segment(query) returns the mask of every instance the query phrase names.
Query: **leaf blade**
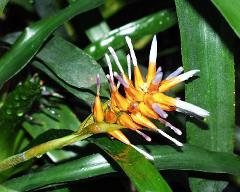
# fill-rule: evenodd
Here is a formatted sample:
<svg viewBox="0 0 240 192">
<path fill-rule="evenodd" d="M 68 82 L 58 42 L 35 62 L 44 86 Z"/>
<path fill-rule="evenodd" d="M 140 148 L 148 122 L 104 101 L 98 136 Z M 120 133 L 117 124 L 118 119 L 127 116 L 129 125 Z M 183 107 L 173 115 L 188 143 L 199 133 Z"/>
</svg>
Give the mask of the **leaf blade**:
<svg viewBox="0 0 240 192">
<path fill-rule="evenodd" d="M 233 146 L 234 114 L 234 65 L 233 54 L 231 50 L 232 45 L 233 35 L 216 11 L 208 2 L 203 3 L 205 5 L 194 2 L 175 0 L 176 4 L 181 37 L 182 51 L 182 58 L 184 67 L 188 70 L 193 69 L 200 69 L 200 76 L 201 77 L 186 85 L 186 100 L 210 111 L 210 116 L 203 122 L 199 122 L 191 120 L 187 121 L 187 139 L 190 144 L 201 146 L 207 149 L 216 151 L 233 152 Z M 198 179 L 192 179 L 192 191 L 199 191 L 205 190 L 214 191 L 221 191 L 224 187 L 221 182 L 209 181 Z M 205 188 L 207 184 L 208 189 Z M 226 38 L 228 39 L 226 44 Z"/>
</svg>

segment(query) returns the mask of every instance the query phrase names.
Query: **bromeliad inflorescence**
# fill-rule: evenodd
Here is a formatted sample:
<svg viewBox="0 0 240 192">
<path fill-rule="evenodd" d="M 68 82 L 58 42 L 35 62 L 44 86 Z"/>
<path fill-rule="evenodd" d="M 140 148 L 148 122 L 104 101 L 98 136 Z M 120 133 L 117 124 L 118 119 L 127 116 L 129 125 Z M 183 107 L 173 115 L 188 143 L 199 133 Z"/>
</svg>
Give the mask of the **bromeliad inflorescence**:
<svg viewBox="0 0 240 192">
<path fill-rule="evenodd" d="M 140 131 L 145 128 L 159 133 L 179 146 L 183 144 L 157 127 L 150 119 L 158 120 L 167 127 L 173 130 L 176 134 L 181 135 L 181 131 L 166 120 L 168 116 L 167 111 L 177 111 L 202 117 L 208 116 L 209 112 L 192 104 L 185 102 L 177 98 L 173 98 L 163 93 L 167 91 L 178 84 L 188 79 L 198 72 L 200 70 L 194 70 L 181 74 L 183 71 L 183 67 L 180 67 L 163 80 L 163 73 L 161 67 L 156 68 L 157 48 L 157 41 L 156 36 L 154 36 L 151 47 L 149 61 L 148 71 L 146 77 L 146 81 L 144 81 L 140 70 L 139 69 L 136 56 L 133 47 L 130 37 L 126 37 L 126 41 L 131 53 L 127 55 L 128 69 L 128 74 L 125 73 L 113 48 L 109 46 L 109 50 L 121 74 L 112 71 L 112 65 L 108 54 L 105 54 L 106 61 L 109 69 L 109 74 L 106 76 L 109 82 L 111 90 L 111 97 L 106 109 L 103 109 L 99 94 L 100 88 L 100 80 L 98 75 L 97 78 L 97 94 L 93 108 L 93 114 L 96 122 L 100 122 L 104 121 L 110 123 L 114 123 L 119 124 L 138 133 L 148 141 L 152 139 Z M 115 138 L 126 144 L 134 147 L 123 133 L 119 130 L 108 132 L 108 133 Z M 125 97 L 118 91 L 119 85 L 123 86 L 125 93 Z M 133 64 L 134 70 L 134 79 L 131 78 L 131 63 Z M 117 86 L 115 83 L 115 78 L 118 82 Z"/>
<path fill-rule="evenodd" d="M 146 81 L 144 81 L 138 66 L 132 43 L 130 38 L 126 36 L 126 41 L 130 50 L 130 54 L 127 55 L 128 67 L 128 73 L 126 74 L 123 69 L 113 48 L 109 47 L 109 50 L 119 69 L 120 74 L 113 72 L 111 62 L 109 56 L 105 54 L 106 59 L 109 69 L 109 73 L 106 77 L 108 78 L 111 90 L 111 97 L 107 104 L 102 105 L 100 98 L 100 79 L 97 75 L 97 93 L 93 108 L 93 113 L 80 125 L 79 130 L 69 135 L 49 141 L 33 147 L 25 151 L 10 157 L 0 162 L 0 172 L 10 168 L 18 164 L 26 161 L 32 158 L 37 157 L 51 150 L 62 147 L 87 138 L 95 134 L 102 133 L 107 133 L 124 143 L 131 146 L 144 155 L 147 159 L 154 159 L 151 155 L 131 144 L 127 137 L 119 130 L 122 128 L 127 128 L 132 130 L 144 137 L 147 141 L 151 141 L 151 138 L 141 131 L 143 128 L 159 133 L 176 144 L 178 146 L 182 146 L 183 144 L 160 129 L 150 120 L 153 119 L 158 120 L 163 124 L 173 130 L 176 134 L 181 135 L 181 131 L 166 120 L 168 116 L 167 111 L 177 111 L 189 114 L 195 116 L 205 117 L 209 115 L 209 112 L 201 108 L 183 101 L 177 98 L 173 98 L 163 93 L 167 91 L 176 85 L 188 79 L 200 70 L 194 70 L 181 74 L 184 68 L 180 67 L 166 78 L 162 81 L 163 73 L 160 66 L 157 70 L 156 68 L 157 46 L 156 36 L 154 36 L 152 43 L 150 52 L 148 72 L 146 77 Z M 125 92 L 124 97 L 119 91 L 119 86 L 122 85 Z M 131 63 L 133 64 L 134 72 L 134 79 L 131 78 Z M 117 86 L 114 80 L 118 81 Z"/>
</svg>

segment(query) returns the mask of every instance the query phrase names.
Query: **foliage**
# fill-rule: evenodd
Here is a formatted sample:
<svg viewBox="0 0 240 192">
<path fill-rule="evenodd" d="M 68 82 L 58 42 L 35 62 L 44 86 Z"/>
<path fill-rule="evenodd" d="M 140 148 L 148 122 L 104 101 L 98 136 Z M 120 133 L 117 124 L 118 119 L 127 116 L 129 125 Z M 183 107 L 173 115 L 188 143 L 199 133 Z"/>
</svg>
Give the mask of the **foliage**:
<svg viewBox="0 0 240 192">
<path fill-rule="evenodd" d="M 240 34 L 238 0 L 217 0 L 196 2 L 192 0 L 168 0 L 159 2 L 143 0 L 137 1 L 115 0 L 58 0 L 10 1 L 0 0 L 0 132 L 0 191 L 75 191 L 81 188 L 84 191 L 165 191 L 198 191 L 231 192 L 238 191 L 240 170 L 239 145 L 234 146 L 239 138 L 236 132 L 239 126 L 235 119 L 239 112 L 239 71 L 238 44 Z M 162 66 L 165 76 L 182 64 L 185 71 L 200 69 L 199 76 L 168 92 L 169 95 L 185 97 L 187 101 L 207 109 L 211 115 L 203 120 L 179 114 L 175 112 L 169 114 L 172 123 L 184 132 L 183 136 L 177 138 L 184 142 L 184 147 L 168 146 L 169 142 L 153 133 L 148 133 L 153 140 L 149 143 L 130 131 L 124 129 L 124 132 L 136 146 L 153 156 L 153 161 L 148 160 L 140 153 L 130 146 L 110 138 L 104 133 L 124 128 L 117 124 L 94 121 L 92 105 L 96 94 L 96 75 L 99 74 L 101 81 L 101 99 L 107 101 L 110 97 L 108 80 L 104 77 L 108 72 L 104 55 L 110 46 L 115 49 L 124 70 L 128 71 L 126 58 L 127 50 L 125 39 L 126 34 L 133 40 L 139 65 L 144 74 L 147 70 L 150 42 L 153 36 L 157 35 L 158 43 L 158 65 Z M 119 72 L 114 62 L 113 69 Z M 156 122 L 161 129 L 166 129 Z"/>
</svg>

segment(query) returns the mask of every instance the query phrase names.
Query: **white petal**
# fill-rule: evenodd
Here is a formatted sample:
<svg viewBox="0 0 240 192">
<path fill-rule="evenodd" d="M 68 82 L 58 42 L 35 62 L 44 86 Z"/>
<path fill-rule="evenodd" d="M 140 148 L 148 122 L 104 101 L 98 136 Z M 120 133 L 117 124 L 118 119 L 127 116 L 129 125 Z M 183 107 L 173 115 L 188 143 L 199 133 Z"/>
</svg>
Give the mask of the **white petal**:
<svg viewBox="0 0 240 192">
<path fill-rule="evenodd" d="M 167 134 L 163 131 L 160 129 L 156 129 L 157 132 L 161 134 L 161 135 L 165 137 L 176 144 L 178 146 L 183 146 L 183 144 L 182 143 L 178 141 L 174 138 Z"/>
<path fill-rule="evenodd" d="M 152 156 L 145 151 L 131 144 L 130 146 L 132 147 L 144 156 L 148 159 L 150 160 L 154 160 L 153 156 Z"/>
<path fill-rule="evenodd" d="M 189 71 L 178 76 L 175 78 L 178 78 L 181 82 L 186 80 L 193 76 L 194 75 L 201 70 L 192 70 L 190 71 Z"/>
<path fill-rule="evenodd" d="M 109 56 L 107 55 L 109 54 L 105 54 L 106 61 L 109 69 L 110 78 L 113 82 L 113 74 L 111 61 Z"/>
<path fill-rule="evenodd" d="M 179 100 L 176 100 L 176 108 L 177 108 L 176 110 L 180 112 L 188 113 L 192 114 L 191 113 L 202 117 L 206 117 L 210 115 L 210 113 L 204 109 L 201 108 L 195 105 Z"/>
<path fill-rule="evenodd" d="M 154 35 L 151 46 L 149 58 L 149 63 L 154 64 L 156 64 L 157 54 L 157 40 L 156 35 Z"/>
<path fill-rule="evenodd" d="M 127 58 L 128 72 L 128 76 L 131 81 L 131 58 L 129 54 L 128 53 Z"/>
<path fill-rule="evenodd" d="M 121 73 L 124 74 L 124 71 L 121 65 L 116 53 L 112 47 L 108 47 L 109 50 L 118 68 Z"/>
<path fill-rule="evenodd" d="M 137 66 L 137 60 L 133 47 L 131 40 L 127 35 L 125 38 L 130 51 L 131 59 L 132 57 L 132 62 L 134 66 Z"/>
</svg>

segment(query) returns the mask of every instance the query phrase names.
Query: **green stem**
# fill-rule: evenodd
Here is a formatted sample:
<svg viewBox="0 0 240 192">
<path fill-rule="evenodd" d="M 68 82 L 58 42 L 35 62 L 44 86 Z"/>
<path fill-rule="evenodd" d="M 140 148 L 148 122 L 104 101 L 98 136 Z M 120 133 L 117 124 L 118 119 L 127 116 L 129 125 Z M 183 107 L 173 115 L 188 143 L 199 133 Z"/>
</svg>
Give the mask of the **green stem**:
<svg viewBox="0 0 240 192">
<path fill-rule="evenodd" d="M 45 153 L 49 151 L 57 148 L 61 148 L 67 145 L 69 145 L 73 143 L 87 138 L 91 136 L 93 134 L 84 134 L 84 135 L 73 133 L 75 134 L 73 134 L 49 141 L 36 146 L 29 149 L 24 152 L 21 153 L 10 157 L 0 162 L 0 172 L 13 167 L 19 164 L 35 157 L 39 157 L 43 155 Z"/>
</svg>

